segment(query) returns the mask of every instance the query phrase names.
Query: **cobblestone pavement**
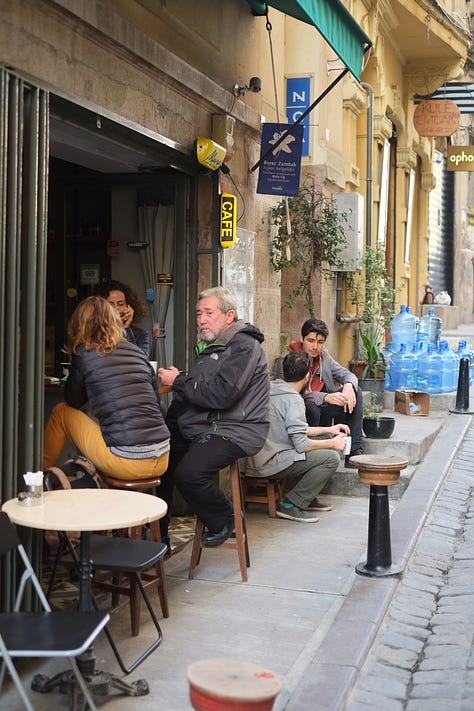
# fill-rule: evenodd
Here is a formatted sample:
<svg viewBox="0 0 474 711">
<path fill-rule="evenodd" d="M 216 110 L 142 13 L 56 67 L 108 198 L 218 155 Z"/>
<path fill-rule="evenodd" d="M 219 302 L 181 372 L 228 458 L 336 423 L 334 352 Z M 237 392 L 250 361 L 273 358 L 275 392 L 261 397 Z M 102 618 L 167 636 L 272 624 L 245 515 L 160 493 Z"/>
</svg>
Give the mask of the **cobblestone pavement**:
<svg viewBox="0 0 474 711">
<path fill-rule="evenodd" d="M 468 431 L 439 492 L 413 553 L 408 562 L 383 624 L 346 705 L 346 711 L 364 711 L 371 709 L 390 711 L 473 711 L 474 703 L 474 423 Z"/>
</svg>

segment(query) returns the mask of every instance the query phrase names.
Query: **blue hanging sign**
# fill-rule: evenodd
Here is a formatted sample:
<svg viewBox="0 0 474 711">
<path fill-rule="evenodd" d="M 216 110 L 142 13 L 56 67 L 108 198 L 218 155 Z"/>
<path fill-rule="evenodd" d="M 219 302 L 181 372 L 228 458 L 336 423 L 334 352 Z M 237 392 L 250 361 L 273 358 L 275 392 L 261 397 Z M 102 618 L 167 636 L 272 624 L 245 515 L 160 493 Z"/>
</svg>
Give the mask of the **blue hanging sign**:
<svg viewBox="0 0 474 711">
<path fill-rule="evenodd" d="M 290 124 L 295 123 L 310 106 L 310 77 L 292 77 L 286 79 L 286 109 L 287 119 Z M 303 132 L 302 149 L 301 156 L 309 156 L 309 120 L 310 114 L 308 114 L 301 123 L 304 128 Z"/>
<path fill-rule="evenodd" d="M 303 126 L 299 125 L 286 135 L 282 142 L 264 158 L 263 157 L 282 136 L 288 132 L 289 124 L 264 123 L 262 128 L 261 147 L 261 159 L 257 189 L 257 193 L 285 196 L 297 196 L 299 191 L 301 152 L 303 133 Z"/>
</svg>

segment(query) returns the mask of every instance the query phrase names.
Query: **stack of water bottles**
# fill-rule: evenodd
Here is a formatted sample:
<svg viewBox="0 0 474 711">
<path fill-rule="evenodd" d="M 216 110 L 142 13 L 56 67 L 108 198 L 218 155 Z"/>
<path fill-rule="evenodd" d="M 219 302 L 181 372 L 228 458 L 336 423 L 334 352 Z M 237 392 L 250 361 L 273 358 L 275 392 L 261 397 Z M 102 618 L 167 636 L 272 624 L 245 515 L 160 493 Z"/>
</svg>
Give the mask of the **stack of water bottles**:
<svg viewBox="0 0 474 711">
<path fill-rule="evenodd" d="M 409 307 L 402 305 L 399 312 L 391 320 L 391 342 L 383 352 L 388 366 L 385 379 L 385 389 L 390 391 L 408 389 L 415 389 L 432 394 L 452 392 L 457 389 L 460 358 L 466 357 L 469 361 L 469 384 L 473 383 L 474 361 L 474 353 L 469 349 L 465 340 L 459 341 L 457 350 L 451 350 L 448 341 L 442 339 L 442 319 L 435 315 L 434 307 L 430 306 L 427 313 L 419 319 L 411 313 Z"/>
</svg>

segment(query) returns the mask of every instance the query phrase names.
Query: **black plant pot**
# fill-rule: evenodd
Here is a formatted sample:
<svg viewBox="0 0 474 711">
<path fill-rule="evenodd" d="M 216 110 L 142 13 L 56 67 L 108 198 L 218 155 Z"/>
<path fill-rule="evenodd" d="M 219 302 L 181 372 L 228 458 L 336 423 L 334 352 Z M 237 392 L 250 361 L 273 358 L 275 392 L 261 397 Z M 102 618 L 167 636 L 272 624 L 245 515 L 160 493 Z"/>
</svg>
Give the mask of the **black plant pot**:
<svg viewBox="0 0 474 711">
<path fill-rule="evenodd" d="M 363 419 L 363 431 L 367 438 L 374 439 L 387 439 L 392 435 L 395 425 L 395 419 L 392 417 L 379 417 L 375 420 L 367 419 Z"/>
</svg>

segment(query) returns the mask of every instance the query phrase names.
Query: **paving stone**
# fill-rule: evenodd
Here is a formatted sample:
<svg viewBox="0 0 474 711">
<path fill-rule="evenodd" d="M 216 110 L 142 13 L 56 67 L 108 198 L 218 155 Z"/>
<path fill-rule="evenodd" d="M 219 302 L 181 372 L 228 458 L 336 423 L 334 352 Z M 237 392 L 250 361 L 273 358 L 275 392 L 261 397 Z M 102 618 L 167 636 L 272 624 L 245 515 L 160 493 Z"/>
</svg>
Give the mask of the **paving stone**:
<svg viewBox="0 0 474 711">
<path fill-rule="evenodd" d="M 412 670 L 418 659 L 418 654 L 406 649 L 394 649 L 390 647 L 382 646 L 377 656 L 378 660 L 387 664 L 405 669 Z"/>
<path fill-rule="evenodd" d="M 455 669 L 464 668 L 465 660 L 465 655 L 462 650 L 456 649 L 447 646 L 444 650 L 441 648 L 434 648 L 426 647 L 424 659 L 419 663 L 419 670 L 423 671 L 441 669 L 439 670 L 450 669 Z"/>
<path fill-rule="evenodd" d="M 371 674 L 371 675 L 363 679 L 360 688 L 361 691 L 372 692 L 376 692 L 390 699 L 398 699 L 403 700 L 406 696 L 406 684 L 401 682 L 391 679 L 389 684 L 387 684 L 387 679 L 380 676 L 375 676 Z"/>
<path fill-rule="evenodd" d="M 417 671 L 413 676 L 414 683 L 425 684 L 431 684 L 431 685 L 448 683 L 457 684 L 461 684 L 464 680 L 464 669 L 449 669 L 447 670 Z"/>
<path fill-rule="evenodd" d="M 440 711 L 461 711 L 460 706 L 460 700 L 452 700 L 442 699 L 442 705 L 437 703 L 436 699 L 410 699 L 405 706 L 405 711 L 436 711 L 437 708 Z M 467 711 L 472 711 L 472 707 L 471 709 Z"/>
<path fill-rule="evenodd" d="M 462 692 L 460 684 L 431 684 L 417 683 L 415 674 L 413 685 L 410 694 L 410 699 L 421 698 L 429 698 L 433 700 L 437 699 L 437 705 L 441 699 L 461 699 L 461 694 Z"/>
<path fill-rule="evenodd" d="M 384 634 L 381 640 L 382 644 L 394 649 L 405 649 L 414 652 L 419 655 L 423 649 L 424 643 L 421 641 L 407 636 L 394 633 L 390 630 L 385 634 Z"/>
<path fill-rule="evenodd" d="M 357 690 L 357 691 L 354 695 L 354 703 L 364 703 L 372 709 L 383 709 L 383 711 L 403 711 L 404 707 L 404 703 L 395 699 L 391 699 L 385 696 L 381 702 L 379 694 L 362 691 Z M 350 702 L 346 707 L 346 711 L 355 711 L 355 707 Z"/>
</svg>

